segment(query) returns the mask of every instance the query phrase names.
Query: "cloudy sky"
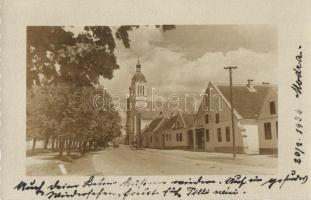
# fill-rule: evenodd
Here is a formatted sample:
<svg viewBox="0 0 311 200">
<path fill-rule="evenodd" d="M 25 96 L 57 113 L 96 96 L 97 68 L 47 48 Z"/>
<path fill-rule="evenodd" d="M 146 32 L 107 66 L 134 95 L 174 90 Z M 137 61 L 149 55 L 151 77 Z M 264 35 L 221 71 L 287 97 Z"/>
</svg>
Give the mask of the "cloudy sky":
<svg viewBox="0 0 311 200">
<path fill-rule="evenodd" d="M 156 88 L 159 93 L 195 91 L 199 92 L 206 87 L 209 81 L 220 82 L 229 82 L 228 72 L 224 70 L 224 66 L 238 66 L 238 69 L 234 71 L 233 77 L 234 83 L 246 83 L 246 79 L 252 78 L 256 84 L 265 81 L 272 83 L 277 83 L 277 33 L 275 27 L 264 25 L 249 25 L 245 26 L 229 25 L 194 25 L 190 26 L 177 26 L 175 30 L 163 32 L 153 26 L 141 27 L 129 33 L 131 44 L 131 49 L 125 49 L 119 40 L 117 43 L 116 54 L 120 69 L 114 72 L 114 78 L 111 80 L 102 80 L 101 83 L 107 88 L 110 93 L 117 94 L 126 94 L 135 70 L 138 55 L 142 66 L 142 70 L 148 82 L 148 86 Z"/>
</svg>

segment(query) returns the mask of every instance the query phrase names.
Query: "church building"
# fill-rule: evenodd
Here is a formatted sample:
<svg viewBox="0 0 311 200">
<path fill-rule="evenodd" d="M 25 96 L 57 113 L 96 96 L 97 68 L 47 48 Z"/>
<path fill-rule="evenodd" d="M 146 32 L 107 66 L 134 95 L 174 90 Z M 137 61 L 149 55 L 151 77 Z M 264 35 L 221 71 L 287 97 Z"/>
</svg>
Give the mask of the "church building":
<svg viewBox="0 0 311 200">
<path fill-rule="evenodd" d="M 146 83 L 147 83 L 146 79 L 144 75 L 141 71 L 141 65 L 138 58 L 138 61 L 136 67 L 136 71 L 132 78 L 130 87 L 129 88 L 129 96 L 127 99 L 126 123 L 126 133 L 127 137 L 126 139 L 126 143 L 130 145 L 134 145 L 141 146 L 141 136 L 140 138 L 141 130 L 144 126 L 144 122 L 142 119 L 142 114 L 147 108 L 147 94 Z"/>
</svg>

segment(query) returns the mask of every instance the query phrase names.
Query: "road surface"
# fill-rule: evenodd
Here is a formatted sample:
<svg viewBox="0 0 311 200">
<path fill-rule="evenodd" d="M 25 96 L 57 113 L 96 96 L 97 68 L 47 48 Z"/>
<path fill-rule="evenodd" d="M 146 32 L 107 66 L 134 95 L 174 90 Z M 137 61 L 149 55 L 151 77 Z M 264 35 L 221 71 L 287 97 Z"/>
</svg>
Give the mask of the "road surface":
<svg viewBox="0 0 311 200">
<path fill-rule="evenodd" d="M 109 148 L 97 152 L 91 153 L 85 157 L 77 160 L 72 164 L 66 165 L 69 175 L 188 175 L 203 174 L 210 175 L 233 174 L 273 174 L 277 172 L 277 157 L 270 155 L 252 155 L 238 154 L 234 161 L 231 154 L 221 153 L 195 152 L 179 150 L 163 150 L 155 149 L 133 150 L 126 146 L 121 146 L 118 148 Z"/>
</svg>

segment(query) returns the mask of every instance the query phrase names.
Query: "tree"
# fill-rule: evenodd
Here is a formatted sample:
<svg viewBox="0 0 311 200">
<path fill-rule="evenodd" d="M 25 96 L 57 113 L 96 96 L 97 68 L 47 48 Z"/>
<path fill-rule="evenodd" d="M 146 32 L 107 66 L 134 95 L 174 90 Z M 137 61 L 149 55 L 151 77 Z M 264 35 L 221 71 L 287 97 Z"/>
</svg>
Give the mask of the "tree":
<svg viewBox="0 0 311 200">
<path fill-rule="evenodd" d="M 27 29 L 27 138 L 33 138 L 33 151 L 35 148 L 37 139 L 45 139 L 45 148 L 52 137 L 52 147 L 54 147 L 54 141 L 56 141 L 56 147 L 62 155 L 65 147 L 69 153 L 72 146 L 72 141 L 83 141 L 84 150 L 86 150 L 86 142 L 91 143 L 100 139 L 107 141 L 120 134 L 120 116 L 112 107 L 105 111 L 96 111 L 92 107 L 90 98 L 99 90 L 95 88 L 99 83 L 99 78 L 113 79 L 113 70 L 118 69 L 117 59 L 114 53 L 116 46 L 112 28 L 105 26 L 85 26 L 84 31 L 76 36 L 71 32 L 60 26 L 29 26 Z M 126 48 L 130 48 L 130 41 L 128 32 L 138 28 L 138 26 L 119 26 L 115 32 L 115 38 L 121 41 Z M 165 25 L 163 26 L 156 26 L 164 31 L 174 29 L 173 25 Z"/>
<path fill-rule="evenodd" d="M 74 142 L 79 141 L 83 141 L 83 152 L 87 151 L 87 143 L 97 146 L 97 142 L 100 140 L 110 140 L 115 137 L 120 133 L 120 116 L 111 104 L 106 110 L 96 110 L 92 102 L 95 95 L 101 94 L 104 92 L 99 88 L 89 87 L 87 86 L 75 87 L 65 84 L 59 84 L 56 86 L 42 86 L 32 89 L 32 95 L 28 96 L 27 103 L 27 129 L 28 137 L 34 138 L 34 147 L 36 139 L 44 139 L 47 143 L 50 139 L 54 140 L 56 137 L 59 143 L 60 144 L 56 147 L 61 155 L 66 148 L 69 155 Z"/>
<path fill-rule="evenodd" d="M 113 78 L 113 71 L 119 68 L 116 57 L 114 53 L 116 46 L 115 40 L 113 35 L 112 28 L 107 26 L 85 26 L 84 31 L 76 36 L 71 32 L 60 26 L 29 26 L 27 29 L 27 87 L 29 88 L 34 85 L 49 84 L 55 84 L 61 82 L 65 82 L 81 86 L 90 86 L 98 84 L 99 77 L 110 79 Z M 139 26 L 119 26 L 115 33 L 115 37 L 123 43 L 126 48 L 130 48 L 130 41 L 128 33 Z M 176 26 L 170 25 L 158 26 L 164 31 L 173 29 Z"/>
</svg>

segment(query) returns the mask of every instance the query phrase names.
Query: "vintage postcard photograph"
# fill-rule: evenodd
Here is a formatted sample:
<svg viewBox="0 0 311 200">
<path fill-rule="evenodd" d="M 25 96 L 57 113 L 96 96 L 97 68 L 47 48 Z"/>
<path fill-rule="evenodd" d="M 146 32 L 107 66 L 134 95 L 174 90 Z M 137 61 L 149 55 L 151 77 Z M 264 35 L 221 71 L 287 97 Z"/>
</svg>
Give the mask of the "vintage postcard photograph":
<svg viewBox="0 0 311 200">
<path fill-rule="evenodd" d="M 137 0 L 96 0 L 92 1 L 72 0 L 63 1 L 59 0 L 4 0 L 1 4 L 0 27 L 0 199 L 7 200 L 170 200 L 262 200 L 311 200 L 310 184 L 311 160 L 311 120 L 310 100 L 311 30 L 311 1 L 303 0 L 296 2 L 271 0 L 235 1 L 191 0 L 159 0 L 155 1 Z"/>
<path fill-rule="evenodd" d="M 27 26 L 27 94 L 26 171 L 27 175 L 35 176 L 82 175 L 180 175 L 203 174 L 216 175 L 237 173 L 242 174 L 275 174 L 278 166 L 278 119 L 277 42 L 278 36 L 276 27 L 270 25 L 126 25 L 119 26 Z"/>
</svg>

